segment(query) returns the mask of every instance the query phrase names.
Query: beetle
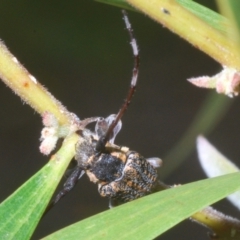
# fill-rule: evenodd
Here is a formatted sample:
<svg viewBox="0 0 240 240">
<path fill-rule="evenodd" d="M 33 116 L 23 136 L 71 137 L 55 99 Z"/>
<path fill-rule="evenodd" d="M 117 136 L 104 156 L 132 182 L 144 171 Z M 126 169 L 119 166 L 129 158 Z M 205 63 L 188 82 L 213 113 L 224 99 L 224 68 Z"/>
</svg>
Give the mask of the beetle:
<svg viewBox="0 0 240 240">
<path fill-rule="evenodd" d="M 65 183 L 62 189 L 50 205 L 51 207 L 55 204 L 72 189 L 85 172 L 90 180 L 98 185 L 98 190 L 101 196 L 109 198 L 109 206 L 110 208 L 116 205 L 130 201 L 146 195 L 150 193 L 157 183 L 157 172 L 156 168 L 160 167 L 162 161 L 158 158 L 152 158 L 146 159 L 137 152 L 131 150 L 127 147 L 118 146 L 114 144 L 114 140 L 121 128 L 122 124 L 121 119 L 128 107 L 135 92 L 138 77 L 139 67 L 139 53 L 136 40 L 133 35 L 133 31 L 130 24 L 126 11 L 122 10 L 124 22 L 129 33 L 134 57 L 134 64 L 133 73 L 129 90 L 127 97 L 124 103 L 117 114 L 112 114 L 106 118 L 98 117 L 88 118 L 80 121 L 78 133 L 82 136 L 76 146 L 76 154 L 75 158 L 77 162 L 77 166 L 73 170 L 71 174 Z M 92 122 L 96 122 L 95 132 L 90 131 L 85 127 Z"/>
<path fill-rule="evenodd" d="M 121 122 L 119 121 L 115 128 L 111 138 L 110 138 L 106 144 L 101 141 L 106 141 L 106 137 L 108 130 L 112 125 L 117 117 L 118 116 L 113 114 L 106 118 L 107 119 L 100 118 L 97 122 L 94 135 L 89 131 L 84 130 L 81 134 L 83 140 L 79 141 L 76 147 L 76 158 L 79 170 L 84 170 L 91 181 L 98 184 L 98 191 L 102 197 L 108 197 L 110 201 L 108 207 L 112 207 L 117 204 L 127 202 L 151 193 L 151 191 L 157 183 L 157 173 L 156 168 L 161 165 L 161 160 L 158 158 L 152 158 L 146 159 L 137 152 L 131 150 L 127 147 L 118 146 L 114 144 L 114 140 L 121 127 Z"/>
</svg>

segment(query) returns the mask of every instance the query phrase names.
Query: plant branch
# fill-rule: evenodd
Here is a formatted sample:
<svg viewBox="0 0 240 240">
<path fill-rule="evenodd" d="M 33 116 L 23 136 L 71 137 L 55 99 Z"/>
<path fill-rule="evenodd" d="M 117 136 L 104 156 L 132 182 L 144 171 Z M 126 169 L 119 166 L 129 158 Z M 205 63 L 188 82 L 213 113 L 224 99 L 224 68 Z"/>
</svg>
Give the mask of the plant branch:
<svg viewBox="0 0 240 240">
<path fill-rule="evenodd" d="M 240 222 L 238 219 L 228 216 L 227 216 L 211 207 L 208 207 L 204 209 L 203 210 L 196 213 L 191 217 L 192 220 L 201 224 L 207 227 L 213 231 L 214 233 L 212 236 L 213 239 L 235 240 L 240 239 Z"/>
<path fill-rule="evenodd" d="M 46 112 L 48 112 L 54 115 L 60 125 L 70 124 L 79 120 L 76 117 L 76 116 L 67 111 L 67 109 L 46 90 L 22 65 L 18 62 L 17 58 L 12 55 L 2 41 L 0 41 L 0 77 L 3 81 L 9 87 L 37 112 L 41 115 Z"/>
<path fill-rule="evenodd" d="M 157 0 L 153 1 L 137 0 L 125 0 L 130 4 L 141 11 L 148 15 L 155 20 L 175 33 L 182 37 L 193 45 L 197 48 L 204 52 L 223 65 L 234 68 L 240 71 L 240 57 L 238 51 L 237 43 L 231 40 L 225 35 L 221 33 L 186 9 L 179 2 L 181 1 L 171 0 Z"/>
</svg>

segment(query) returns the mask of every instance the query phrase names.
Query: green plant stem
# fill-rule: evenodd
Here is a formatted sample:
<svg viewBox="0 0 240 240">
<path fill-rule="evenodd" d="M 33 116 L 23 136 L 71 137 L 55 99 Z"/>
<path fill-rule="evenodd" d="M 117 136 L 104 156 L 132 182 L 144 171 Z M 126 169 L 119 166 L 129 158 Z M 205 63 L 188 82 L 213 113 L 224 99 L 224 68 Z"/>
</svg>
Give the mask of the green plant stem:
<svg viewBox="0 0 240 240">
<path fill-rule="evenodd" d="M 36 80 L 18 61 L 9 51 L 5 45 L 0 40 L 0 77 L 3 81 L 8 86 L 27 103 L 36 111 L 41 115 L 46 111 L 51 113 L 55 116 L 61 126 L 62 125 L 72 123 L 73 120 L 76 121 L 73 116 L 73 115 L 69 113 L 65 107 L 57 100 Z"/>
<path fill-rule="evenodd" d="M 227 216 L 220 212 L 219 212 L 211 207 L 208 207 L 198 212 L 193 215 L 192 215 L 191 219 L 207 227 L 213 231 L 216 239 L 233 240 L 235 240 L 240 239 L 240 221 L 237 219 Z"/>
<path fill-rule="evenodd" d="M 234 68 L 240 70 L 240 57 L 237 50 L 238 48 L 236 42 L 228 40 L 228 37 L 221 33 L 193 14 L 181 5 L 178 1 L 174 0 L 156 0 L 152 1 L 140 0 L 125 0 L 130 4 L 141 11 L 148 15 L 155 20 L 175 33 L 182 37 L 193 45 L 197 48 L 204 52 L 223 65 Z"/>
</svg>

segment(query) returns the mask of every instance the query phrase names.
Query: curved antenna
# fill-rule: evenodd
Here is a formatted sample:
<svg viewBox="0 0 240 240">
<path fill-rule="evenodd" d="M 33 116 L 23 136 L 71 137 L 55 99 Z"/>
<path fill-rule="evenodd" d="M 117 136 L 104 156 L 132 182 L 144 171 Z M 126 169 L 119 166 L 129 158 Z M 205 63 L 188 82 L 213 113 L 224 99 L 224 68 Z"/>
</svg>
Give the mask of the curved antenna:
<svg viewBox="0 0 240 240">
<path fill-rule="evenodd" d="M 124 102 L 124 103 L 120 109 L 115 119 L 110 125 L 106 133 L 101 137 L 97 143 L 95 148 L 97 152 L 100 152 L 104 150 L 107 142 L 110 138 L 114 129 L 118 123 L 121 119 L 128 107 L 130 103 L 136 89 L 137 79 L 138 79 L 139 65 L 139 52 L 136 40 L 133 34 L 133 30 L 129 21 L 127 14 L 125 10 L 122 10 L 123 16 L 124 21 L 130 37 L 130 43 L 132 47 L 134 58 L 134 66 L 133 71 L 130 88 L 127 97 Z"/>
</svg>

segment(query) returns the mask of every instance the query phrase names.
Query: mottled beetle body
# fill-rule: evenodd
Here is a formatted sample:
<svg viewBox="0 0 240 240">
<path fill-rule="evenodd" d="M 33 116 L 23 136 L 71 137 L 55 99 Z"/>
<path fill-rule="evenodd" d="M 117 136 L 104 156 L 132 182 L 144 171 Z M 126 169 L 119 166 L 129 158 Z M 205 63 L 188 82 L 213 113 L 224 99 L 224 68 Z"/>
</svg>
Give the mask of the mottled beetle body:
<svg viewBox="0 0 240 240">
<path fill-rule="evenodd" d="M 121 177 L 113 181 L 106 184 L 101 181 L 98 185 L 98 189 L 101 196 L 110 198 L 114 200 L 114 199 L 118 200 L 122 202 L 127 202 L 146 195 L 151 192 L 151 188 L 152 189 L 157 178 L 157 172 L 146 159 L 137 153 L 132 151 L 128 151 L 125 156 L 126 160 L 122 173 Z"/>
<path fill-rule="evenodd" d="M 149 194 L 157 179 L 157 172 L 155 167 L 151 163 L 154 159 L 155 166 L 160 166 L 160 159 L 156 158 L 146 159 L 138 153 L 130 150 L 126 147 L 121 147 L 108 142 L 104 153 L 96 154 L 95 146 L 96 146 L 99 136 L 94 135 L 85 129 L 82 133 L 84 141 L 79 142 L 76 148 L 76 159 L 80 168 L 84 169 L 90 180 L 91 181 L 98 184 L 98 191 L 102 197 L 107 197 L 111 200 L 116 200 L 119 202 L 127 202 L 143 196 Z"/>
</svg>

